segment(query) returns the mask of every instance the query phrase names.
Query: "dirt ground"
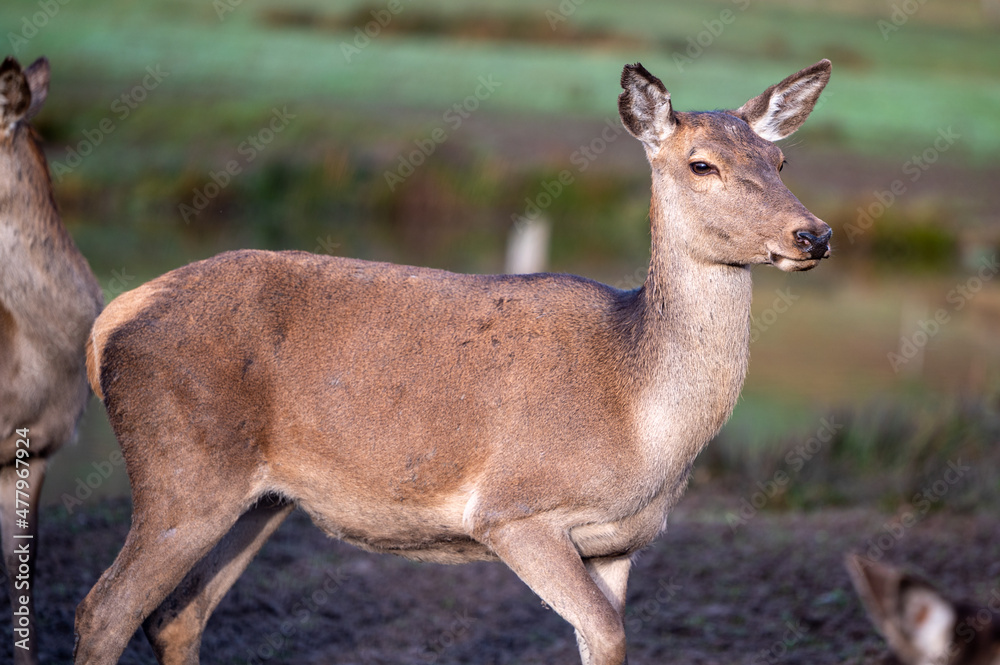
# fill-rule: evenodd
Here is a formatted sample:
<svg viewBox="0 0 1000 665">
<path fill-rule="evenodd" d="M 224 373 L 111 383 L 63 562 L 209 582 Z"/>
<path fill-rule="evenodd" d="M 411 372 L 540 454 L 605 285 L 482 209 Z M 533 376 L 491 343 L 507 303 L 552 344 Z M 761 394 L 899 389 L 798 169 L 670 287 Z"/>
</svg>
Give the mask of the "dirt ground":
<svg viewBox="0 0 1000 665">
<path fill-rule="evenodd" d="M 954 595 L 985 604 L 1000 579 L 1000 518 L 933 513 L 906 530 L 884 527 L 891 516 L 866 509 L 836 510 L 808 513 L 760 513 L 735 529 L 726 520 L 727 513 L 738 509 L 740 497 L 718 497 L 710 487 L 691 491 L 672 515 L 668 531 L 640 557 L 631 577 L 627 623 L 630 663 L 745 664 L 756 663 L 879 663 L 886 652 L 882 641 L 869 626 L 841 564 L 844 551 L 878 549 L 886 559 L 922 571 Z M 545 664 L 578 662 L 572 630 L 502 565 L 485 563 L 453 567 L 413 563 L 396 557 L 372 555 L 326 538 L 302 513 L 295 513 L 279 530 L 215 612 L 205 633 L 202 663 L 271 663 L 376 665 L 406 663 Z M 92 504 L 68 517 L 62 508 L 51 506 L 43 516 L 38 578 L 42 664 L 71 662 L 73 610 L 120 548 L 128 527 L 129 503 L 119 500 Z M 7 597 L 0 600 L 0 662 L 10 662 L 12 649 Z M 133 639 L 121 663 L 153 663 L 152 652 L 141 633 Z"/>
</svg>

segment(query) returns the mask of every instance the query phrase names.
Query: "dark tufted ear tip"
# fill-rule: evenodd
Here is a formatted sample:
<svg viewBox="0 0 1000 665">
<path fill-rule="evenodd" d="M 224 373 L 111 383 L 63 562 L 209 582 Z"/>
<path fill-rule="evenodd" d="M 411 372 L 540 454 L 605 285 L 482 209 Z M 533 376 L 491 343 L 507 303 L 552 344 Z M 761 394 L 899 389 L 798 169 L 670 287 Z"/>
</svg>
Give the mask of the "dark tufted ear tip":
<svg viewBox="0 0 1000 665">
<path fill-rule="evenodd" d="M 650 73 L 642 64 L 637 62 L 633 64 L 628 64 L 624 66 L 621 77 L 620 84 L 623 89 L 627 89 L 637 83 L 654 85 L 662 92 L 666 92 L 666 88 L 660 79 Z"/>
<path fill-rule="evenodd" d="M 17 71 L 22 71 L 19 62 L 12 56 L 7 56 L 0 65 L 0 75 L 12 70 Z"/>
<path fill-rule="evenodd" d="M 828 59 L 822 59 L 810 67 L 806 68 L 802 73 L 809 75 L 817 76 L 824 81 L 828 81 L 832 71 L 832 62 Z"/>
<path fill-rule="evenodd" d="M 621 78 L 621 85 L 623 89 L 618 98 L 619 115 L 626 130 L 650 148 L 657 148 L 664 138 L 671 133 L 676 123 L 670 100 L 670 95 L 661 81 L 639 63 L 624 65 Z"/>
<path fill-rule="evenodd" d="M 5 125 L 11 124 L 20 121 L 24 116 L 31 102 L 31 90 L 19 63 L 15 58 L 8 55 L 0 65 L 0 120 Z"/>
<path fill-rule="evenodd" d="M 47 76 L 51 69 L 50 60 L 44 56 L 39 56 L 31 65 L 24 69 L 25 74 L 34 73 L 43 73 Z"/>
<path fill-rule="evenodd" d="M 620 79 L 620 84 L 623 89 L 628 86 L 636 70 L 644 70 L 644 67 L 639 63 L 635 63 L 633 64 L 626 64 L 623 68 Z"/>
</svg>

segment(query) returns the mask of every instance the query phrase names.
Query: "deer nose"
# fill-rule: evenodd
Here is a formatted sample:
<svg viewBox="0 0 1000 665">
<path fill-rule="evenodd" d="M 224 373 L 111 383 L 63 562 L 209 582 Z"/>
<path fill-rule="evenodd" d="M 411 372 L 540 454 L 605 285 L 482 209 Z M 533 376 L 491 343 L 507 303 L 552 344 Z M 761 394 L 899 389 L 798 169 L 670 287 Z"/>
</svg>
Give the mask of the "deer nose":
<svg viewBox="0 0 1000 665">
<path fill-rule="evenodd" d="M 813 258 L 823 258 L 829 254 L 829 247 L 828 242 L 832 235 L 832 229 L 823 224 L 826 228 L 825 232 L 818 236 L 810 231 L 804 230 L 799 230 L 795 232 L 796 244 L 802 251 L 808 254 Z"/>
</svg>

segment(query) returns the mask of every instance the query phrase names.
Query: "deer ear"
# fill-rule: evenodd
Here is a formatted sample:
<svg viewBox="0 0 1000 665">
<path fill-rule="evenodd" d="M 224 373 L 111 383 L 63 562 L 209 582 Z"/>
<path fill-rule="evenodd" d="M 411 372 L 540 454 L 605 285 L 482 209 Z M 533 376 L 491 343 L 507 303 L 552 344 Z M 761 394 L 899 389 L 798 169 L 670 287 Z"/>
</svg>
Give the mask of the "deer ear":
<svg viewBox="0 0 1000 665">
<path fill-rule="evenodd" d="M 21 119 L 29 107 L 31 100 L 31 91 L 17 60 L 9 56 L 0 65 L 0 119 L 6 132 L 6 126 L 12 125 Z"/>
<path fill-rule="evenodd" d="M 946 662 L 945 657 L 951 646 L 956 617 L 954 605 L 938 593 L 931 585 L 920 579 L 903 573 L 895 568 L 872 561 L 851 553 L 846 560 L 846 566 L 854 586 L 872 622 L 884 637 L 897 657 L 905 663 Z"/>
<path fill-rule="evenodd" d="M 624 66 L 621 78 L 622 91 L 618 100 L 619 113 L 623 124 L 627 131 L 653 151 L 658 150 L 663 141 L 673 132 L 676 126 L 676 120 L 671 103 L 670 95 L 661 81 L 649 73 L 640 63 Z"/>
<path fill-rule="evenodd" d="M 832 66 L 829 60 L 825 59 L 790 76 L 779 83 L 768 88 L 761 94 L 745 103 L 735 114 L 743 118 L 758 135 L 770 142 L 785 138 L 797 130 L 805 121 L 813 109 L 822 91 L 829 81 Z"/>
<path fill-rule="evenodd" d="M 902 575 L 897 569 L 880 564 L 855 554 L 848 554 L 845 564 L 856 591 L 871 620 L 883 635 L 887 634 L 885 628 L 895 613 L 897 607 L 899 584 Z"/>
<path fill-rule="evenodd" d="M 928 584 L 917 580 L 911 584 L 905 578 L 901 595 L 899 620 L 904 634 L 907 638 L 913 650 L 920 655 L 920 662 L 946 663 L 952 647 L 957 616 L 954 605 Z"/>
<path fill-rule="evenodd" d="M 40 111 L 47 97 L 50 78 L 50 68 L 49 61 L 44 57 L 40 57 L 23 72 L 29 86 L 31 98 L 30 105 L 24 116 L 24 120 L 30 120 Z"/>
</svg>

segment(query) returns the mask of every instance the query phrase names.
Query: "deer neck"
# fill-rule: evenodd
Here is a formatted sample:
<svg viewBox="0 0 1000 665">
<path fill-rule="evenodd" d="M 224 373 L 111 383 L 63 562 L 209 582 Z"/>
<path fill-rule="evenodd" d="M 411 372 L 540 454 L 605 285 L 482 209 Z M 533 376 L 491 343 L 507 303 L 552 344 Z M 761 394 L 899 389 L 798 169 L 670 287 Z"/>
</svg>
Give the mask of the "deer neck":
<svg viewBox="0 0 1000 665">
<path fill-rule="evenodd" d="M 10 141 L 9 145 L 0 146 L 0 274 L 6 293 L 21 294 L 18 298 L 0 302 L 22 321 L 60 318 L 63 325 L 70 325 L 78 320 L 83 324 L 95 316 L 102 299 L 100 288 L 60 219 L 52 194 L 52 187 L 44 155 L 29 127 L 20 124 L 0 141 Z M 60 312 L 59 317 L 53 316 L 53 306 Z"/>
<path fill-rule="evenodd" d="M 637 433 L 663 478 L 684 478 L 694 458 L 730 416 L 743 384 L 748 364 L 752 281 L 749 267 L 718 264 L 699 259 L 684 240 L 698 220 L 688 219 L 668 188 L 654 186 L 650 213 L 652 241 L 652 252 L 648 276 L 635 301 L 635 357 L 632 363 L 636 406 L 635 420 Z"/>
</svg>

